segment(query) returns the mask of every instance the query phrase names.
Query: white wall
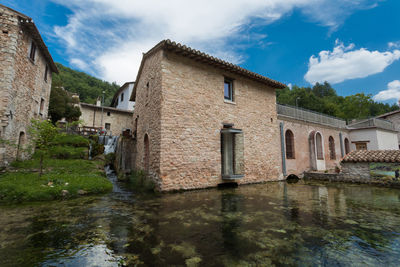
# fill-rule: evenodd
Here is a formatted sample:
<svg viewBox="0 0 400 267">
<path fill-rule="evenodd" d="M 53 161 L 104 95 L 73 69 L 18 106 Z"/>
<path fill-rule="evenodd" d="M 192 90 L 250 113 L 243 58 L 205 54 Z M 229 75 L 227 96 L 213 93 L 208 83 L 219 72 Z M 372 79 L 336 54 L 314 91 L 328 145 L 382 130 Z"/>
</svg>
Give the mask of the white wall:
<svg viewBox="0 0 400 267">
<path fill-rule="evenodd" d="M 134 83 L 130 83 L 118 96 L 118 105 L 115 107 L 119 109 L 130 110 L 132 111 L 134 108 L 134 102 L 129 100 L 133 89 Z M 121 95 L 124 94 L 123 101 L 121 101 Z"/>
<path fill-rule="evenodd" d="M 350 135 L 350 145 L 351 151 L 356 150 L 356 145 L 352 142 L 357 142 L 370 141 L 368 142 L 367 143 L 367 150 L 378 150 L 379 148 L 377 134 L 377 130 L 374 128 L 370 129 L 361 129 L 351 130 Z"/>
<path fill-rule="evenodd" d="M 380 129 L 374 128 L 369 129 L 363 129 L 351 130 L 350 135 L 350 140 L 351 144 L 350 145 L 352 151 L 356 149 L 354 142 L 360 142 L 367 141 L 367 150 L 388 150 L 399 149 L 398 144 L 398 138 L 396 132 L 387 131 Z"/>
<path fill-rule="evenodd" d="M 398 144 L 398 138 L 397 133 L 388 131 L 381 130 L 377 130 L 378 143 L 380 151 L 381 150 L 395 150 L 399 149 Z"/>
</svg>

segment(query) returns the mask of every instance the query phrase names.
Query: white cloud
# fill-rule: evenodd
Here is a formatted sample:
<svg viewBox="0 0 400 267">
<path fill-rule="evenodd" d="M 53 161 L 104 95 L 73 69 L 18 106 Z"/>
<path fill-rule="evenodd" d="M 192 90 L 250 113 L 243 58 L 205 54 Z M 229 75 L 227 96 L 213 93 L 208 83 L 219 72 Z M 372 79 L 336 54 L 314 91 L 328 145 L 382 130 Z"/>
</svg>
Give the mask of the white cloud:
<svg viewBox="0 0 400 267">
<path fill-rule="evenodd" d="M 345 18 L 357 9 L 370 7 L 368 5 L 380 0 L 338 0 L 333 3 L 331 0 L 207 0 L 200 1 L 188 0 L 171 0 L 167 1 L 155 0 L 85 0 L 50 0 L 69 8 L 72 13 L 68 18 L 68 25 L 55 27 L 54 32 L 63 42 L 71 58 L 84 59 L 85 63 L 91 67 L 91 73 L 95 73 L 104 79 L 121 83 L 135 79 L 143 52 L 145 52 L 161 40 L 168 38 L 191 46 L 235 63 L 243 62 L 246 56 L 240 56 L 239 52 L 244 43 L 261 45 L 270 43 L 266 35 L 261 35 L 254 32 L 253 26 L 264 25 L 274 22 L 295 9 L 301 10 L 308 18 L 325 26 L 333 28 L 343 22 Z"/>
<path fill-rule="evenodd" d="M 400 100 L 400 80 L 395 80 L 389 83 L 388 84 L 388 89 L 381 91 L 373 97 L 374 100 L 379 101 L 383 101 L 393 99 Z"/>
<path fill-rule="evenodd" d="M 356 49 L 354 43 L 347 46 L 337 40 L 333 51 L 321 51 L 317 57 L 313 55 L 309 60 L 309 65 L 308 72 L 304 75 L 305 80 L 312 84 L 327 81 L 333 84 L 342 82 L 346 80 L 366 77 L 370 75 L 382 72 L 387 67 L 400 58 L 400 50 L 387 51 L 383 52 L 375 51 L 370 51 L 364 48 Z"/>
<path fill-rule="evenodd" d="M 388 45 L 389 48 L 400 48 L 400 41 L 396 41 L 398 42 L 389 42 Z"/>
</svg>

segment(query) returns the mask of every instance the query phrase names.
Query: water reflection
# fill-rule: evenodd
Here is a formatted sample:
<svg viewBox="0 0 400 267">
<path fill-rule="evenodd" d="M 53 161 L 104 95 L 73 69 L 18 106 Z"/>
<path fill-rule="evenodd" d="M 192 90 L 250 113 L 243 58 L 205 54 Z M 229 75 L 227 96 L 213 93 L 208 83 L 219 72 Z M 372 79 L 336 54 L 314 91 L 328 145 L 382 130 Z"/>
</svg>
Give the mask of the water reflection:
<svg viewBox="0 0 400 267">
<path fill-rule="evenodd" d="M 169 265 L 210 266 L 285 265 L 291 266 L 340 265 L 400 266 L 400 211 L 399 190 L 359 185 L 316 183 L 273 183 L 220 190 L 215 189 L 163 195 L 143 195 L 132 193 L 128 188 L 111 177 L 115 185 L 113 193 L 99 197 L 88 197 L 69 201 L 6 207 L 0 207 L 0 261 L 2 266 L 106 266 L 137 265 L 164 266 Z"/>
</svg>

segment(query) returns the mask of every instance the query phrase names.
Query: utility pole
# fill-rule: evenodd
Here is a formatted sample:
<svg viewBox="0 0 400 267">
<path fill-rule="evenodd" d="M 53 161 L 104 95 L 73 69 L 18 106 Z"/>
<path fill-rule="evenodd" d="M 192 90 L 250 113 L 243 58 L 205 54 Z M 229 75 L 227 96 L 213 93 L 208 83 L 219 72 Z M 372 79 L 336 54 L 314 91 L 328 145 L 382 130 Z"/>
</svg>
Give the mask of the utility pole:
<svg viewBox="0 0 400 267">
<path fill-rule="evenodd" d="M 102 96 L 101 111 L 101 129 L 104 129 L 103 125 L 103 121 L 104 105 L 104 97 L 105 91 L 102 91 Z"/>
</svg>

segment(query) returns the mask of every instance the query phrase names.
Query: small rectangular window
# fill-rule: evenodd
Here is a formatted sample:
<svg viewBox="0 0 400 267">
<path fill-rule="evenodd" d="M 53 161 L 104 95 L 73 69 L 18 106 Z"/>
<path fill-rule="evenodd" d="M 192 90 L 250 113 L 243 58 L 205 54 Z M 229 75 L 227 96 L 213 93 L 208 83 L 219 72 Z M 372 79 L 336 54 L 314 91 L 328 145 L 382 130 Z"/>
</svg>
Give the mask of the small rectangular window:
<svg viewBox="0 0 400 267">
<path fill-rule="evenodd" d="M 45 70 L 44 79 L 47 83 L 48 69 L 48 65 L 46 65 Z"/>
<path fill-rule="evenodd" d="M 244 145 L 243 132 L 238 129 L 226 128 L 221 130 L 221 147 L 222 179 L 238 179 L 244 177 Z"/>
<path fill-rule="evenodd" d="M 233 94 L 233 81 L 229 79 L 225 78 L 224 83 L 224 98 L 225 100 L 234 101 Z"/>
<path fill-rule="evenodd" d="M 106 130 L 110 130 L 111 126 L 111 124 L 109 123 L 105 123 L 105 128 Z"/>
<path fill-rule="evenodd" d="M 35 43 L 32 41 L 31 46 L 30 52 L 30 56 L 29 56 L 32 61 L 35 61 L 36 47 Z"/>
<path fill-rule="evenodd" d="M 45 101 L 42 97 L 41 99 L 40 106 L 40 110 L 39 114 L 42 115 L 43 115 Z"/>
<path fill-rule="evenodd" d="M 121 96 L 121 102 L 125 101 L 124 100 L 124 93 L 122 93 Z"/>
<path fill-rule="evenodd" d="M 110 116 L 112 114 L 109 112 L 107 112 L 107 116 Z"/>
</svg>

